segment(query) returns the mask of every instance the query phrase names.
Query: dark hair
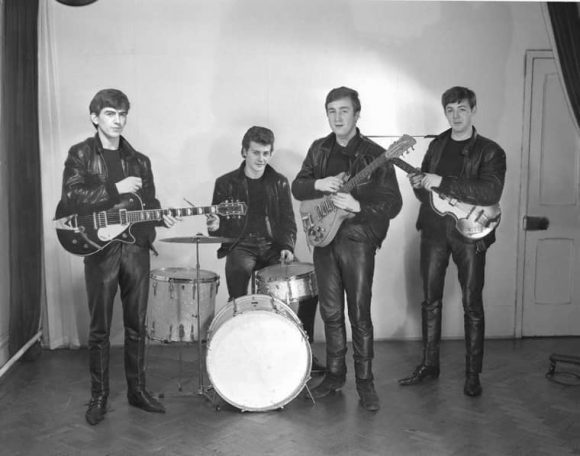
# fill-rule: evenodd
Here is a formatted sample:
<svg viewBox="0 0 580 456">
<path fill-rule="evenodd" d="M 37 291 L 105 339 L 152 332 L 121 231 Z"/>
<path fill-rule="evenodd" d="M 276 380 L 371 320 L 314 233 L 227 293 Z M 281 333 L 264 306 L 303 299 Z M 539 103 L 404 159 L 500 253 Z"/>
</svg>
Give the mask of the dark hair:
<svg viewBox="0 0 580 456">
<path fill-rule="evenodd" d="M 89 105 L 89 113 L 99 115 L 102 109 L 109 107 L 120 110 L 122 109 L 128 111 L 130 108 L 130 103 L 127 96 L 122 91 L 115 89 L 103 89 L 96 93 Z"/>
<path fill-rule="evenodd" d="M 358 92 L 356 90 L 343 86 L 336 88 L 332 89 L 328 94 L 326 98 L 325 105 L 325 109 L 327 109 L 329 104 L 334 101 L 345 98 L 350 98 L 353 105 L 354 113 L 357 113 L 361 111 L 361 105 Z"/>
<path fill-rule="evenodd" d="M 244 136 L 242 140 L 242 156 L 244 150 L 247 150 L 249 146 L 252 141 L 259 144 L 266 145 L 271 145 L 273 151 L 274 143 L 274 133 L 270 129 L 263 127 L 257 126 L 253 126 L 248 129 Z"/>
<path fill-rule="evenodd" d="M 467 100 L 472 110 L 476 105 L 476 96 L 474 92 L 468 88 L 459 86 L 456 86 L 449 89 L 444 92 L 441 98 L 442 105 L 444 109 L 448 104 L 453 103 L 459 103 L 464 100 Z"/>
</svg>

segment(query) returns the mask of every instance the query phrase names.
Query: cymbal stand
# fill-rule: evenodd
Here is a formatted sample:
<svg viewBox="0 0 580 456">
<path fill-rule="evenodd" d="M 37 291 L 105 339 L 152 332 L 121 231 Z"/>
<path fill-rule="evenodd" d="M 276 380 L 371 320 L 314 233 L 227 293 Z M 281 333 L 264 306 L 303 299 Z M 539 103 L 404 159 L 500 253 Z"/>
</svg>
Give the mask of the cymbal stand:
<svg viewBox="0 0 580 456">
<path fill-rule="evenodd" d="M 203 346 L 201 328 L 201 319 L 200 296 L 200 274 L 199 251 L 199 239 L 197 236 L 195 240 L 196 250 L 196 291 L 197 309 L 198 357 L 198 389 L 197 394 L 209 400 L 213 405 L 215 398 L 215 392 L 210 395 L 208 391 L 213 391 L 213 387 L 209 386 L 204 386 L 204 373 L 205 365 L 203 355 Z"/>
</svg>

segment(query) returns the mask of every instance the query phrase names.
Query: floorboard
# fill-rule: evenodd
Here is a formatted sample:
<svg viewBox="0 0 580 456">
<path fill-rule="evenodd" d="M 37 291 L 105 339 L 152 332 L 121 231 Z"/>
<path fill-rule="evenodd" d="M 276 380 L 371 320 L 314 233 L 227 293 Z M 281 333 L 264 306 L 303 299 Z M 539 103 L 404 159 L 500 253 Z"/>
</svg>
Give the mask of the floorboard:
<svg viewBox="0 0 580 456">
<path fill-rule="evenodd" d="M 350 349 L 348 381 L 341 393 L 312 403 L 303 392 L 281 410 L 265 412 L 242 412 L 218 400 L 210 401 L 199 394 L 197 346 L 150 345 L 147 368 L 149 389 L 162 395 L 168 414 L 148 414 L 126 404 L 122 348 L 114 348 L 111 361 L 111 393 L 107 418 L 97 426 L 90 426 L 83 420 L 88 396 L 87 350 L 44 350 L 36 361 L 17 363 L 0 382 L 0 454 L 15 456 L 124 456 L 151 455 L 168 456 L 243 455 L 314 456 L 318 455 L 395 456 L 418 455 L 481 456 L 580 455 L 580 386 L 568 386 L 550 381 L 545 377 L 552 352 L 580 356 L 580 338 L 536 339 L 487 341 L 482 381 L 485 393 L 477 399 L 462 395 L 464 347 L 463 341 L 444 341 L 442 345 L 441 376 L 437 381 L 414 387 L 399 387 L 396 380 L 409 372 L 418 360 L 420 342 L 376 342 L 375 377 L 382 408 L 378 413 L 368 413 L 359 406 L 354 383 Z M 556 379 L 576 385 L 580 369 L 577 365 L 557 363 Z M 312 349 L 323 360 L 324 345 L 317 343 Z M 320 379 L 315 377 L 308 384 L 315 385 Z"/>
</svg>

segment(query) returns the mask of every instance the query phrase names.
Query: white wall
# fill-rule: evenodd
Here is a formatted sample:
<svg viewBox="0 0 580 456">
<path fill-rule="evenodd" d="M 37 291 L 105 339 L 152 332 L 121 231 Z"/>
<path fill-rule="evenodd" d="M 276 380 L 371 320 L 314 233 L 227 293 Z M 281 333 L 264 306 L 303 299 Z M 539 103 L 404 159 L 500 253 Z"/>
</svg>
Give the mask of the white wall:
<svg viewBox="0 0 580 456">
<path fill-rule="evenodd" d="M 507 2 L 401 2 L 361 0 L 301 0 L 287 1 L 255 0 L 102 0 L 80 9 L 46 0 L 42 7 L 48 39 L 40 52 L 47 65 L 41 72 L 41 85 L 49 89 L 43 107 L 43 196 L 47 212 L 51 212 L 59 199 L 61 169 L 69 146 L 94 133 L 88 118 L 88 103 L 98 88 L 115 87 L 125 91 L 133 103 L 125 136 L 152 159 L 159 198 L 164 206 L 185 206 L 184 198 L 201 205 L 210 204 L 214 178 L 238 166 L 241 136 L 250 125 L 263 125 L 274 129 L 277 140 L 273 166 L 293 180 L 312 140 L 329 132 L 323 105 L 327 90 L 345 84 L 359 90 L 362 103 L 360 130 L 367 135 L 434 134 L 447 128 L 439 101 L 441 93 L 452 85 L 466 85 L 477 92 L 479 109 L 476 125 L 482 135 L 495 139 L 507 151 L 508 171 L 502 204 L 504 213 L 496 244 L 488 256 L 485 298 L 488 337 L 514 335 L 517 221 L 520 177 L 524 50 L 549 48 L 539 3 Z M 405 204 L 377 257 L 373 298 L 373 314 L 376 338 L 419 338 L 421 286 L 418 268 L 418 233 L 413 229 L 418 207 L 403 172 L 398 174 Z M 53 345 L 76 344 L 57 334 L 78 326 L 80 343 L 85 343 L 87 319 L 81 260 L 65 252 L 56 244 L 53 229 L 47 225 L 47 258 L 60 266 L 47 268 L 49 311 L 65 300 L 70 311 L 50 320 Z M 444 308 L 444 337 L 463 337 L 463 319 L 455 267 L 449 269 Z M 153 267 L 194 266 L 194 247 L 157 242 L 160 256 L 153 259 Z M 226 301 L 224 262 L 216 259 L 214 245 L 201 246 L 201 266 L 222 275 L 218 306 Z M 158 230 L 158 238 L 205 232 L 204 217 L 188 218 L 172 231 Z M 421 139 L 407 160 L 419 165 L 428 142 Z M 301 232 L 296 252 L 302 261 L 311 261 Z M 122 330 L 116 325 L 116 340 L 122 340 Z M 317 324 L 317 339 L 322 340 L 322 326 Z M 387 146 L 395 138 L 380 140 Z"/>
</svg>

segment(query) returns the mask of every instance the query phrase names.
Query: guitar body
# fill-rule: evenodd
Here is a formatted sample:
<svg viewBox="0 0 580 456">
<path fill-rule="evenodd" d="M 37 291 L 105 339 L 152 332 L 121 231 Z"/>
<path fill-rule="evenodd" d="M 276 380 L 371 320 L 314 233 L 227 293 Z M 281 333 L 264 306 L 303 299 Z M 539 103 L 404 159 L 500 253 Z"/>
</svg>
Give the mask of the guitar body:
<svg viewBox="0 0 580 456">
<path fill-rule="evenodd" d="M 501 218 L 501 210 L 498 204 L 491 206 L 478 206 L 465 203 L 453 198 L 434 192 L 430 192 L 430 199 L 431 205 L 435 212 L 442 216 L 449 215 L 455 219 L 456 225 L 456 229 L 465 237 L 469 239 L 476 240 L 483 238 L 493 231 L 499 225 Z"/>
<path fill-rule="evenodd" d="M 315 247 L 323 247 L 329 244 L 334 238 L 343 221 L 355 215 L 342 209 L 336 208 L 328 196 L 317 199 L 302 201 L 300 205 L 300 211 L 303 227 L 309 244 Z"/>
<path fill-rule="evenodd" d="M 142 199 L 136 194 L 131 193 L 121 195 L 121 201 L 109 210 L 83 215 L 66 213 L 60 201 L 57 207 L 55 217 L 61 223 L 56 228 L 58 240 L 64 248 L 71 253 L 81 256 L 87 256 L 102 250 L 112 242 L 117 241 L 129 244 L 135 243 L 135 239 L 130 230 L 131 224 L 124 221 L 120 215 L 121 211 L 138 210 L 143 210 Z M 95 217 L 111 220 L 117 220 L 120 222 L 97 228 L 95 226 Z"/>
</svg>

